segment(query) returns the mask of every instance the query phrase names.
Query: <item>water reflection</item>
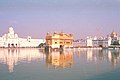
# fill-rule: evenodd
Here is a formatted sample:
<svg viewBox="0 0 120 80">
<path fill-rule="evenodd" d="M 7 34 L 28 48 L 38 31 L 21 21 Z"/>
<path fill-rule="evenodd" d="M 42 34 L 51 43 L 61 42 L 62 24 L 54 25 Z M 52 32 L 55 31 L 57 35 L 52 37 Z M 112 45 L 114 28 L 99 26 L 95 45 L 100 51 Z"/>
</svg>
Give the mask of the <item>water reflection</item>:
<svg viewBox="0 0 120 80">
<path fill-rule="evenodd" d="M 18 62 L 22 62 L 27 63 L 32 61 L 33 60 L 41 60 L 42 59 L 43 60 L 46 56 L 46 55 L 41 53 L 39 49 L 0 49 L 0 63 L 6 64 L 8 68 L 9 72 L 13 72 L 14 66 L 18 64 L 20 63 Z"/>
<path fill-rule="evenodd" d="M 111 62 L 112 66 L 115 67 L 116 65 L 120 60 L 120 50 L 87 50 L 87 61 L 89 62 L 90 61 L 94 61 L 95 62 L 109 60 L 107 61 Z"/>
<path fill-rule="evenodd" d="M 24 49 L 0 49 L 0 63 L 2 64 L 6 64 L 8 68 L 9 72 L 13 72 L 14 68 L 15 65 L 19 65 L 24 62 L 24 63 L 28 63 L 34 61 L 44 61 L 45 59 L 45 62 L 47 66 L 46 66 L 48 69 L 53 68 L 55 69 L 60 68 L 68 68 L 72 67 L 73 63 L 77 61 L 76 60 L 75 58 L 79 58 L 79 60 L 84 59 L 88 62 L 93 62 L 98 63 L 96 62 L 102 61 L 100 62 L 105 61 L 110 62 L 113 67 L 115 67 L 116 66 L 119 61 L 120 63 L 120 50 L 90 50 L 92 49 L 88 50 L 68 50 L 61 52 L 55 52 L 45 53 L 43 52 L 39 49 L 26 49 L 22 48 Z"/>
<path fill-rule="evenodd" d="M 56 52 L 46 53 L 46 62 L 48 69 L 52 66 L 55 70 L 57 67 L 65 68 L 68 67 L 71 67 L 73 63 L 73 52 L 67 51 L 65 52 Z"/>
</svg>

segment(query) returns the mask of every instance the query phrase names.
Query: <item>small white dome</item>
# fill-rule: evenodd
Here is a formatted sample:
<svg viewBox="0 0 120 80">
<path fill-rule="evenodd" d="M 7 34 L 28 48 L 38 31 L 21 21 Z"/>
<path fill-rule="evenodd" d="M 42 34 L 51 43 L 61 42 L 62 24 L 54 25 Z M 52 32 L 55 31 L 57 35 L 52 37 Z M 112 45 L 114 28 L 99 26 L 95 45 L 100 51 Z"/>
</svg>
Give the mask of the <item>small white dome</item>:
<svg viewBox="0 0 120 80">
<path fill-rule="evenodd" d="M 11 27 L 8 29 L 12 31 L 14 29 Z"/>
</svg>

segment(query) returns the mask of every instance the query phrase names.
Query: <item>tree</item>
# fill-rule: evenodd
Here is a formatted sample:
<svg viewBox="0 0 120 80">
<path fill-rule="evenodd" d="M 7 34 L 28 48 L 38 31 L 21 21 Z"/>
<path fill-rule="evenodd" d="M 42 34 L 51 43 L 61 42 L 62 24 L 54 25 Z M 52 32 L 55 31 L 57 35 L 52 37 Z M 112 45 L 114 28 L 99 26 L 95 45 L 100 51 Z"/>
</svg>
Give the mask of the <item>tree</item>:
<svg viewBox="0 0 120 80">
<path fill-rule="evenodd" d="M 114 41 L 112 45 L 119 45 L 119 42 L 118 41 Z"/>
<path fill-rule="evenodd" d="M 45 46 L 45 43 L 40 43 L 42 44 L 38 44 L 40 45 L 37 47 L 42 48 Z"/>
</svg>

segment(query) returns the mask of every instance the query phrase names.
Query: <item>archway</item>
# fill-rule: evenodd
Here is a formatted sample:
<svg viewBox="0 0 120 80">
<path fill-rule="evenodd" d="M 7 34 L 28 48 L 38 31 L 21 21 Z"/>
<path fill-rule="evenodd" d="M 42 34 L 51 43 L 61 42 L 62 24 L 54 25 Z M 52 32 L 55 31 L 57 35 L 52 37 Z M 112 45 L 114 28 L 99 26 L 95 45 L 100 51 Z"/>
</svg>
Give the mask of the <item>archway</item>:
<svg viewBox="0 0 120 80">
<path fill-rule="evenodd" d="M 15 43 L 16 47 L 18 47 L 17 43 L 16 45 Z"/>
<path fill-rule="evenodd" d="M 8 48 L 10 48 L 10 44 L 8 44 Z"/>
<path fill-rule="evenodd" d="M 11 47 L 15 47 L 15 45 L 13 44 L 11 44 Z"/>
</svg>

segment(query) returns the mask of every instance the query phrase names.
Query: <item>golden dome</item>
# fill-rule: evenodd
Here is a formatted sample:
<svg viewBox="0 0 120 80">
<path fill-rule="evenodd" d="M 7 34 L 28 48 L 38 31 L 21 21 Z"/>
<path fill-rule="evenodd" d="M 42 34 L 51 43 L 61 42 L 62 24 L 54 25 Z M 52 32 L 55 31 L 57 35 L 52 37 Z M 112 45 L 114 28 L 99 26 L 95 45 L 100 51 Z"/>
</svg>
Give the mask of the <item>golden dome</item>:
<svg viewBox="0 0 120 80">
<path fill-rule="evenodd" d="M 47 35 L 50 35 L 50 32 L 47 32 Z"/>
<path fill-rule="evenodd" d="M 113 31 L 111 34 L 111 37 L 117 37 L 117 33 Z"/>
</svg>

